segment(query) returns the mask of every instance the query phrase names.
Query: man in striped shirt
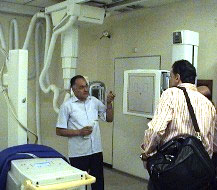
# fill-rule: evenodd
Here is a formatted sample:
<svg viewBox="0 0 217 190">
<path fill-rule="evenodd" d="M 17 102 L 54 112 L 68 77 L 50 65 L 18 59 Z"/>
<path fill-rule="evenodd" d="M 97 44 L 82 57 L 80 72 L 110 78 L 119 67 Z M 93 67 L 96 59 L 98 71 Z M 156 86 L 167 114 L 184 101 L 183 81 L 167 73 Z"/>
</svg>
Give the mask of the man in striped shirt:
<svg viewBox="0 0 217 190">
<path fill-rule="evenodd" d="M 196 70 L 192 64 L 185 60 L 181 60 L 175 62 L 172 67 L 171 73 L 170 86 L 172 87 L 163 92 L 157 109 L 152 120 L 148 124 L 148 128 L 145 132 L 144 137 L 144 141 L 141 147 L 144 160 L 156 153 L 156 149 L 158 145 L 162 145 L 173 138 L 177 136 L 184 135 L 188 134 L 195 135 L 195 132 L 184 95 L 182 90 L 177 88 L 177 86 L 186 88 L 188 94 L 195 113 L 202 137 L 202 141 L 204 146 L 210 157 L 212 156 L 213 152 L 213 147 L 214 131 L 216 116 L 216 112 L 215 108 L 211 102 L 207 98 L 197 91 L 195 84 L 196 74 Z"/>
</svg>

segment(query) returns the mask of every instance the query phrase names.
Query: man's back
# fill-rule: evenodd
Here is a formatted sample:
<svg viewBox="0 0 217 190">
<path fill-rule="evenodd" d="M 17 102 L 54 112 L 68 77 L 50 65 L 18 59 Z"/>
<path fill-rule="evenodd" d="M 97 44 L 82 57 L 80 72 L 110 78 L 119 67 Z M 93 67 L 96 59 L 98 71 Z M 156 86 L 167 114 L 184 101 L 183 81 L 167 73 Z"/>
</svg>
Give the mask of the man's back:
<svg viewBox="0 0 217 190">
<path fill-rule="evenodd" d="M 182 90 L 175 87 L 182 87 L 186 88 L 189 97 L 196 116 L 196 117 L 201 134 L 202 140 L 206 150 L 211 157 L 213 153 L 213 145 L 214 131 L 216 116 L 216 111 L 214 107 L 210 101 L 204 96 L 197 91 L 195 84 L 196 76 L 197 76 L 195 67 L 187 60 L 177 60 L 172 66 L 170 74 L 170 86 L 173 87 L 164 91 L 162 95 L 157 109 L 151 122 L 148 123 L 149 128 L 145 131 L 144 138 L 144 142 L 141 147 L 142 149 L 142 156 L 143 160 L 149 160 L 147 159 L 157 152 L 157 146 L 162 145 L 166 142 L 170 140 L 174 137 L 186 135 L 196 135 L 187 105 L 186 99 Z M 179 172 L 180 176 L 174 181 L 179 181 L 179 179 L 183 178 L 184 180 L 189 170 L 189 176 L 193 176 L 191 170 L 195 172 L 200 176 L 200 171 L 195 171 L 188 162 L 188 167 L 184 169 L 187 173 L 186 174 Z M 171 185 L 178 188 L 182 184 L 175 184 L 169 183 L 166 185 Z M 186 182 L 183 189 L 189 189 L 189 181 Z M 200 177 L 198 181 L 191 180 L 191 183 L 197 185 L 201 178 Z M 152 187 L 152 181 L 149 181 L 149 187 Z M 205 185 L 200 183 L 199 185 L 202 189 Z M 210 181 L 206 181 L 206 186 L 209 185 Z M 160 188 L 165 189 L 164 185 Z M 167 183 L 166 177 L 164 182 Z M 175 172 L 174 174 L 174 178 L 176 178 Z M 206 175 L 206 172 L 203 173 Z"/>
<path fill-rule="evenodd" d="M 185 98 L 183 91 L 175 87 L 167 90 L 163 95 L 161 104 L 158 109 L 165 109 L 160 107 L 162 104 L 170 102 L 169 109 L 165 112 L 169 111 L 167 117 L 171 117 L 171 121 L 168 122 L 168 126 L 165 131 L 165 133 L 162 139 L 162 143 L 166 142 L 172 138 L 181 135 L 190 134 L 195 135 L 195 131 L 193 127 L 192 121 L 190 116 Z M 184 84 L 178 85 L 186 88 L 197 119 L 198 125 L 200 129 L 202 136 L 202 140 L 205 148 L 211 157 L 213 150 L 213 144 L 215 116 L 216 111 L 212 104 L 207 98 L 197 91 L 195 85 L 190 84 L 186 83 L 182 83 Z M 161 113 L 161 117 L 163 117 L 162 115 Z"/>
</svg>

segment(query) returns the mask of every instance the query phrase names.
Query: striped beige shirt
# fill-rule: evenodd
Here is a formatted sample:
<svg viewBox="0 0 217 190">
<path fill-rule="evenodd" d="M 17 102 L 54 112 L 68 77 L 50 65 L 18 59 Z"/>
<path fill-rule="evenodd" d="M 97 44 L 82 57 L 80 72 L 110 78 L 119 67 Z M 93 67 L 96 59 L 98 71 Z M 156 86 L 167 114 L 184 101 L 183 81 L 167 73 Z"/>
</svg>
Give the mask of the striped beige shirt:
<svg viewBox="0 0 217 190">
<path fill-rule="evenodd" d="M 142 145 L 142 151 L 145 157 L 149 157 L 155 153 L 157 145 L 161 145 L 173 138 L 180 135 L 184 135 L 188 134 L 195 135 L 195 131 L 192 123 L 183 91 L 175 87 L 174 88 L 170 88 L 163 92 L 158 107 L 152 120 L 148 124 L 149 128 L 145 132 L 144 138 L 144 142 Z M 211 102 L 204 96 L 198 92 L 196 86 L 192 84 L 188 83 L 182 83 L 179 87 L 185 87 L 189 96 L 192 105 L 194 110 L 201 133 L 202 137 L 202 141 L 208 153 L 211 157 L 213 153 L 213 143 L 214 131 L 216 116 L 216 112 L 215 108 Z"/>
</svg>

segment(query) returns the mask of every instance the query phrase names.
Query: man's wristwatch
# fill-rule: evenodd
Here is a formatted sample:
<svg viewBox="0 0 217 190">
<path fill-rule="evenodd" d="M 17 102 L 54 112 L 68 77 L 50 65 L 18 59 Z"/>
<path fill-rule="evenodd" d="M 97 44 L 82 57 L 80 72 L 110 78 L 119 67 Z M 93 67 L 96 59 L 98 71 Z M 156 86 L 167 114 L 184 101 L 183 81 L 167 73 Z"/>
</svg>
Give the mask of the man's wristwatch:
<svg viewBox="0 0 217 190">
<path fill-rule="evenodd" d="M 107 109 L 112 109 L 112 104 L 108 105 L 107 104 Z"/>
</svg>

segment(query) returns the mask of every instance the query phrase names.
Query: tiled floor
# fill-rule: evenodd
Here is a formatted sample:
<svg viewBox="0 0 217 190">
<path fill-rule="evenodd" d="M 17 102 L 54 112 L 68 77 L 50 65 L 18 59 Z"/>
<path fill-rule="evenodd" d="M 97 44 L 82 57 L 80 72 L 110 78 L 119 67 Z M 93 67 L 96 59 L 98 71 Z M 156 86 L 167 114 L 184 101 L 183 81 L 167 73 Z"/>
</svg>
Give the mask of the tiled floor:
<svg viewBox="0 0 217 190">
<path fill-rule="evenodd" d="M 116 170 L 105 167 L 104 170 L 105 189 L 106 190 L 147 190 L 147 181 L 146 181 L 143 179 L 137 178 L 117 171 Z M 88 187 L 88 190 L 90 190 L 90 187 Z"/>
</svg>

